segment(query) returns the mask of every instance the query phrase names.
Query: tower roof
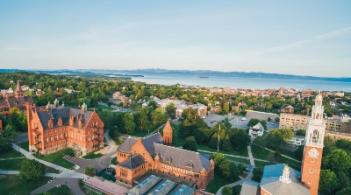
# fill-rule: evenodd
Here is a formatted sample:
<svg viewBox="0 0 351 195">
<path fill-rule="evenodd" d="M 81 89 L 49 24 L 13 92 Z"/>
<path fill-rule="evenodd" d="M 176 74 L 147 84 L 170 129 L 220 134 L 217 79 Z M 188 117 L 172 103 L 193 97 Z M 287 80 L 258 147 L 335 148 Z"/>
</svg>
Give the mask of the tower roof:
<svg viewBox="0 0 351 195">
<path fill-rule="evenodd" d="M 16 92 L 18 92 L 22 91 L 20 84 L 20 81 L 18 80 L 17 79 Z"/>
<path fill-rule="evenodd" d="M 172 126 L 171 128 L 170 120 L 167 120 L 167 121 L 163 129 L 163 132 L 168 132 L 172 131 Z"/>
</svg>

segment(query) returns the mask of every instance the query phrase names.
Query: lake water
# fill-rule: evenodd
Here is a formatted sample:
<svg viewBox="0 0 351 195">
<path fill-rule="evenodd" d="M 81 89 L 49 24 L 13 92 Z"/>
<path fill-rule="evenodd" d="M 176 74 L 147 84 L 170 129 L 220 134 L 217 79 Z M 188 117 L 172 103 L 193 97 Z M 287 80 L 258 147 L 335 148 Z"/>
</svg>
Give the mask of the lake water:
<svg viewBox="0 0 351 195">
<path fill-rule="evenodd" d="M 158 74 L 143 74 L 144 77 L 131 77 L 135 81 L 139 81 L 144 82 L 150 84 L 157 84 L 168 85 L 179 84 L 195 86 L 214 87 L 226 87 L 237 88 L 258 89 L 262 89 L 273 88 L 277 89 L 281 87 L 287 88 L 306 89 L 322 90 L 331 91 L 340 91 L 351 92 L 351 82 L 323 80 L 309 79 L 304 79 L 264 78 L 225 77 L 214 76 L 210 76 L 207 78 L 200 78 L 199 76 L 193 75 L 167 74 L 168 75 Z"/>
</svg>

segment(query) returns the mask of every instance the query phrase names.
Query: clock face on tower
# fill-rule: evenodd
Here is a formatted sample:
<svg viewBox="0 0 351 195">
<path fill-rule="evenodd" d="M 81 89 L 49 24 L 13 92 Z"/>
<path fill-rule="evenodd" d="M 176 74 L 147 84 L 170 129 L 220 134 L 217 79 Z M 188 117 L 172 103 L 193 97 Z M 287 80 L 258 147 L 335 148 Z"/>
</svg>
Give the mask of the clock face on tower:
<svg viewBox="0 0 351 195">
<path fill-rule="evenodd" d="M 313 148 L 309 150 L 308 153 L 311 158 L 318 158 L 319 154 L 318 150 L 314 148 Z"/>
</svg>

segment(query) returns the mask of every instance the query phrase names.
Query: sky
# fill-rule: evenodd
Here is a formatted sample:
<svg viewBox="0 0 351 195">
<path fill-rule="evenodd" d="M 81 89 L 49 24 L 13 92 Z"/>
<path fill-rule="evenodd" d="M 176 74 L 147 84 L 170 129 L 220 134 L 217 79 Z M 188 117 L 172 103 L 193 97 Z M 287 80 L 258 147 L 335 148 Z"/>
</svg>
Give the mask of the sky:
<svg viewBox="0 0 351 195">
<path fill-rule="evenodd" d="M 39 0 L 32 1 L 22 0 L 0 0 L 0 68 L 37 69 L 113 69 L 118 70 L 152 68 L 192 70 L 263 72 L 305 75 L 340 77 L 351 77 L 351 0 L 288 0 L 284 1 L 260 0 L 253 1 L 193 0 L 161 1 L 147 0 L 132 1 L 120 0 L 59 0 L 55 1 Z"/>
</svg>

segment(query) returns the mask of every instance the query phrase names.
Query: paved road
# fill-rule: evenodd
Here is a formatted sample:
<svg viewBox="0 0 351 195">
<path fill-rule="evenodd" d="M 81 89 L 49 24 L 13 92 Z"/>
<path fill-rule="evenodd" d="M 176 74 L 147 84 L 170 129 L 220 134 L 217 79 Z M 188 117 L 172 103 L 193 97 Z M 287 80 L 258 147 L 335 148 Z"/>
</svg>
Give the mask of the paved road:
<svg viewBox="0 0 351 195">
<path fill-rule="evenodd" d="M 112 159 L 115 158 L 115 154 L 118 148 L 114 141 L 108 136 L 108 131 L 106 131 L 104 135 L 105 137 L 106 142 L 108 145 L 108 151 L 102 156 L 98 158 L 94 159 L 86 159 L 75 157 L 71 157 L 69 156 L 65 157 L 65 159 L 72 163 L 77 165 L 81 168 L 78 169 L 78 171 L 83 173 L 86 170 L 84 169 L 89 167 L 91 168 L 95 168 L 95 170 L 100 171 L 106 168 L 108 168 Z"/>
</svg>

